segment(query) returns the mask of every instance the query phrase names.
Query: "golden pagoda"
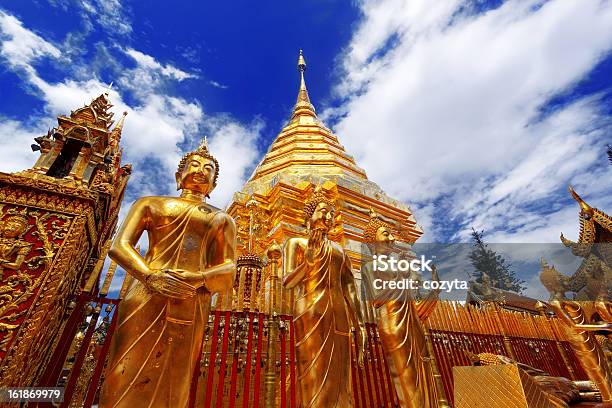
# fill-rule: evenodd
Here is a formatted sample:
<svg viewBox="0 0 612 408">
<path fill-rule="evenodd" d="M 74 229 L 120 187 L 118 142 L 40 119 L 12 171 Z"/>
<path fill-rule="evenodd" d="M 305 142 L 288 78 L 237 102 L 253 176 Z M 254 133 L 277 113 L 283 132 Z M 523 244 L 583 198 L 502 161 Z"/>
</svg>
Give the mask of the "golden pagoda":
<svg viewBox="0 0 612 408">
<path fill-rule="evenodd" d="M 382 218 L 394 226 L 401 234 L 398 240 L 407 244 L 414 243 L 422 234 L 422 229 L 416 222 L 411 210 L 407 205 L 386 195 L 378 185 L 368 179 L 364 170 L 357 165 L 353 157 L 346 152 L 336 135 L 321 122 L 309 97 L 305 79 L 306 62 L 301 50 L 297 61 L 300 80 L 297 100 L 288 123 L 277 136 L 249 179 L 240 191 L 235 194 L 227 212 L 245 222 L 243 228 L 239 228 L 239 243 L 245 252 L 259 251 L 260 256 L 273 241 L 282 244 L 286 239 L 304 234 L 305 224 L 301 210 L 308 194 L 319 185 L 332 194 L 338 203 L 337 213 L 339 221 L 331 236 L 348 251 L 354 266 L 360 266 L 364 229 L 369 220 L 370 211 L 374 210 Z M 248 249 L 249 232 L 254 233 L 248 227 L 252 211 L 247 205 L 255 207 L 257 248 Z"/>
</svg>

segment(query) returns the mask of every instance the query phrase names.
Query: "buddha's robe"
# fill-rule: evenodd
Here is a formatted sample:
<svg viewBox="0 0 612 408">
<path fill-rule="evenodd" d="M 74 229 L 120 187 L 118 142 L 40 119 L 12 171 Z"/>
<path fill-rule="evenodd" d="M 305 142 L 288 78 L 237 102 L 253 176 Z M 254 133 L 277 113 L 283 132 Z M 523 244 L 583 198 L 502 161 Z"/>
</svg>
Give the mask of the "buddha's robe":
<svg viewBox="0 0 612 408">
<path fill-rule="evenodd" d="M 197 290 L 196 296 L 185 299 L 169 298 L 152 292 L 139 280 L 135 279 L 119 307 L 118 324 L 111 343 L 111 350 L 100 402 L 100 408 L 147 408 L 182 408 L 188 406 L 191 384 L 200 356 L 203 337 L 209 314 L 211 294 L 203 287 Z M 227 214 L 212 209 L 205 204 L 178 198 L 160 197 L 147 197 L 136 202 L 127 217 L 118 238 L 128 229 L 133 229 L 132 236 L 139 237 L 145 229 L 149 237 L 149 248 L 144 258 L 151 269 L 168 269 L 198 272 L 234 258 L 235 236 L 231 236 L 233 221 Z"/>
</svg>

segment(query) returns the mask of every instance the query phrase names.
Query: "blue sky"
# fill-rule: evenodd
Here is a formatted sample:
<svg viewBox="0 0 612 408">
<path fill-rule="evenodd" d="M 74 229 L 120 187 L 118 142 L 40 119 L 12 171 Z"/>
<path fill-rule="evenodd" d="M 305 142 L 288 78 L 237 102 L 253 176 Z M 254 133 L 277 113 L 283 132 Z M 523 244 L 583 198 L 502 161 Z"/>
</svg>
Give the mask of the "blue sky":
<svg viewBox="0 0 612 408">
<path fill-rule="evenodd" d="M 125 206 L 141 195 L 173 193 L 173 171 L 183 150 L 194 147 L 202 135 L 208 134 L 213 152 L 221 162 L 220 186 L 212 195 L 212 203 L 223 207 L 247 178 L 290 114 L 297 92 L 296 56 L 303 47 L 308 63 L 307 80 L 310 95 L 320 115 L 372 179 L 390 195 L 410 204 L 425 232 L 424 241 L 453 242 L 469 240 L 470 228 L 485 229 L 491 242 L 558 242 L 559 232 L 575 239 L 578 227 L 578 208 L 566 191 L 570 182 L 593 206 L 612 212 L 612 169 L 605 155 L 605 145 L 612 142 L 612 2 L 600 0 L 549 0 L 468 1 L 386 0 L 283 2 L 181 2 L 104 0 L 4 0 L 0 6 L 0 171 L 14 171 L 31 166 L 37 156 L 28 150 L 31 140 L 55 124 L 55 115 L 65 114 L 101 93 L 105 84 L 114 83 L 111 95 L 117 116 L 124 110 L 129 111 L 124 130 L 125 160 L 135 165 Z"/>
</svg>

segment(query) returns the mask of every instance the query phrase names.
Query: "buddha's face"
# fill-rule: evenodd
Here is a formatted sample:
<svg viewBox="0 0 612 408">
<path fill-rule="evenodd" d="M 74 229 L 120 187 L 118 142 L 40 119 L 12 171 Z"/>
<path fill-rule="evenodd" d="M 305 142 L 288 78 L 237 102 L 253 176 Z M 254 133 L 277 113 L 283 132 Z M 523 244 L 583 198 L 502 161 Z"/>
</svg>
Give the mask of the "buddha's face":
<svg viewBox="0 0 612 408">
<path fill-rule="evenodd" d="M 333 227 L 334 223 L 334 211 L 332 207 L 328 204 L 324 202 L 320 202 L 317 206 L 310 219 L 310 228 L 328 231 Z"/>
<path fill-rule="evenodd" d="M 382 226 L 377 229 L 375 239 L 376 246 L 377 248 L 377 252 L 386 252 L 392 249 L 393 245 L 395 241 L 395 238 L 389 229 L 384 226 Z"/>
<path fill-rule="evenodd" d="M 214 187 L 212 184 L 216 170 L 214 160 L 195 154 L 189 157 L 181 173 L 177 175 L 177 184 L 179 189 L 186 189 L 199 192 L 205 195 L 209 193 Z"/>
<path fill-rule="evenodd" d="M 20 236 L 26 231 L 27 225 L 24 221 L 18 218 L 9 218 L 1 223 L 0 224 L 0 236 L 7 238 L 16 238 Z"/>
<path fill-rule="evenodd" d="M 376 234 L 376 241 L 380 243 L 388 244 L 390 245 L 394 243 L 395 239 L 395 238 L 386 226 L 382 226 L 377 229 Z"/>
</svg>

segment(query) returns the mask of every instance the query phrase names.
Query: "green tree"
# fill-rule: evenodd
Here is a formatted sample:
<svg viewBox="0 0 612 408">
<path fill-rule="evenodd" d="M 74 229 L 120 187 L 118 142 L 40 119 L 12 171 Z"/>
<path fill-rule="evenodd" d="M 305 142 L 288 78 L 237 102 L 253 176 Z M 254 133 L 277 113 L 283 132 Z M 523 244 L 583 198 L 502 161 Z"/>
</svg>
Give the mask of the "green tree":
<svg viewBox="0 0 612 408">
<path fill-rule="evenodd" d="M 472 228 L 472 232 L 473 248 L 469 256 L 474 269 L 473 276 L 478 283 L 482 283 L 483 273 L 486 273 L 490 279 L 493 287 L 518 293 L 522 293 L 525 288 L 524 281 L 517 278 L 515 273 L 511 268 L 512 265 L 505 260 L 502 256 L 488 247 L 483 238 L 484 231 L 479 232 Z"/>
</svg>

